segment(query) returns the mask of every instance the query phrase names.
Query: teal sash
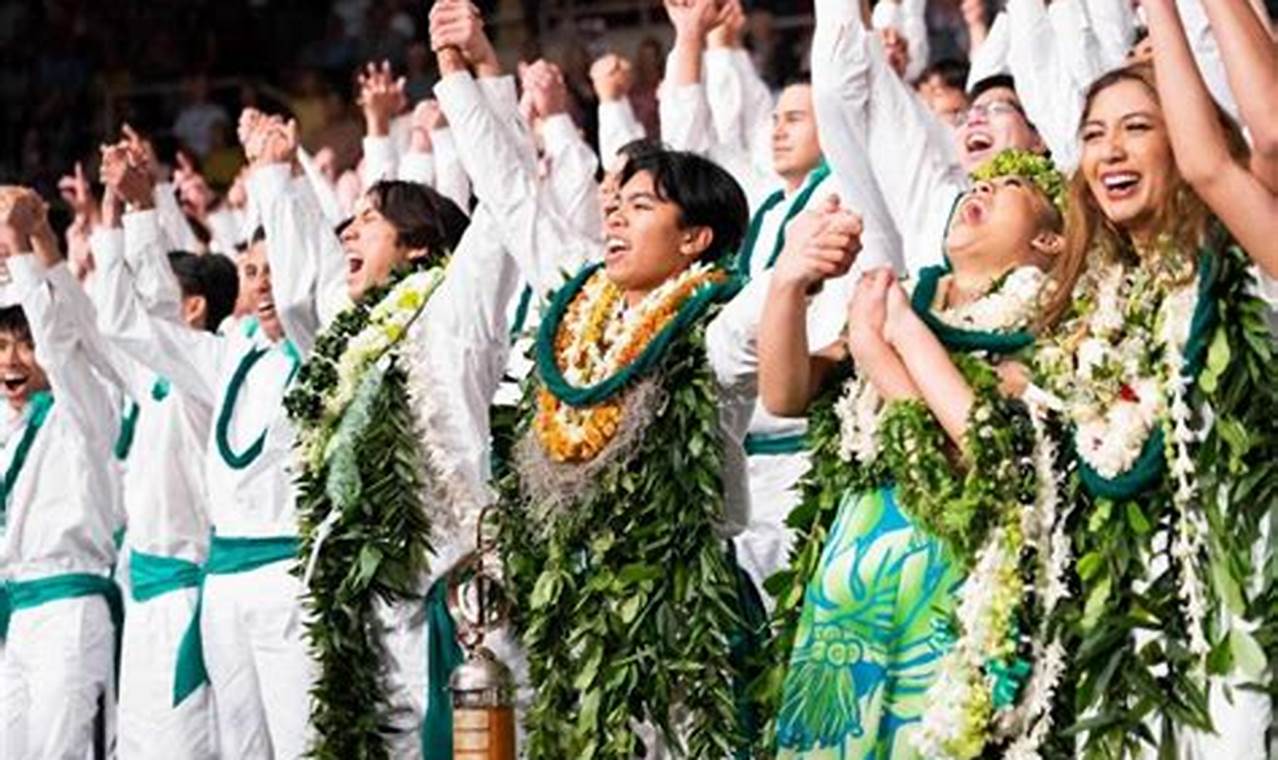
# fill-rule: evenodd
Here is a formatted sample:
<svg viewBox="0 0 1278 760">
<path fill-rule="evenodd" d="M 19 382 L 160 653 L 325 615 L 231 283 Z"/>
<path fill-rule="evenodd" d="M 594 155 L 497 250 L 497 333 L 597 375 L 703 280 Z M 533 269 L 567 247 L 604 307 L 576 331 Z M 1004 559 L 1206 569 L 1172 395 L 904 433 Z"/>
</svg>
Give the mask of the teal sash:
<svg viewBox="0 0 1278 760">
<path fill-rule="evenodd" d="M 277 562 L 296 558 L 299 542 L 296 536 L 253 538 L 223 537 L 214 534 L 211 540 L 208 559 L 202 575 L 199 579 L 200 595 L 192 620 L 179 645 L 173 693 L 173 706 L 177 705 L 208 680 L 203 654 L 200 621 L 204 575 L 219 575 L 243 573 Z"/>
<path fill-rule="evenodd" d="M 182 559 L 145 553 L 133 549 L 130 556 L 129 572 L 131 596 L 135 602 L 144 602 L 167 593 L 183 589 L 200 587 L 201 570 L 198 564 Z"/>
<path fill-rule="evenodd" d="M 428 673 L 425 716 L 420 733 L 421 748 L 423 760 L 450 760 L 453 756 L 452 733 L 452 702 L 448 682 L 454 670 L 463 663 L 463 653 L 458 643 L 455 624 L 447 608 L 447 575 L 435 581 L 426 597 L 427 651 Z"/>
<path fill-rule="evenodd" d="M 115 631 L 114 666 L 117 682 L 118 678 L 124 610 L 121 591 L 114 581 L 108 577 L 85 573 L 68 573 L 27 581 L 9 581 L 0 586 L 0 641 L 6 638 L 12 615 L 20 610 L 31 609 L 56 601 L 93 596 L 100 596 L 106 602 Z"/>
<path fill-rule="evenodd" d="M 790 222 L 804 210 L 818 187 L 832 172 L 823 159 L 820 165 L 809 174 L 804 186 L 796 196 L 780 226 L 771 251 L 765 264 L 765 269 L 771 268 L 784 248 L 786 231 Z M 783 191 L 777 191 L 762 204 L 751 221 L 737 264 L 737 271 L 740 276 L 749 279 L 752 259 L 764 218 L 770 211 L 783 201 L 785 197 Z"/>
<path fill-rule="evenodd" d="M 806 434 L 799 434 L 771 436 L 750 434 L 745 437 L 744 446 L 746 454 L 750 456 L 769 455 L 779 455 L 799 453 L 807 450 Z"/>
<path fill-rule="evenodd" d="M 28 402 L 26 413 L 27 421 L 23 434 L 0 484 L 0 528 L 5 524 L 5 514 L 9 497 L 24 464 L 35 437 L 45 421 L 53 404 L 53 396 L 44 390 L 34 394 Z"/>
</svg>

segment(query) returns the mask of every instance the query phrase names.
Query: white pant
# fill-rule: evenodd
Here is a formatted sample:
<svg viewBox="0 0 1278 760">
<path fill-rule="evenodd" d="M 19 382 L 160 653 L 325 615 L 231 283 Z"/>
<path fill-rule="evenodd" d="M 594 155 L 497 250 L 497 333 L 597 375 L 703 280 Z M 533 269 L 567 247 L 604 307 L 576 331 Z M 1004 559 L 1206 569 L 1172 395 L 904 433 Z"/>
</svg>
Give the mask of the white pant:
<svg viewBox="0 0 1278 760">
<path fill-rule="evenodd" d="M 1236 688 L 1236 684 L 1241 683 L 1246 679 L 1228 679 L 1232 687 L 1228 698 L 1225 692 L 1225 682 L 1213 677 L 1209 695 L 1209 710 L 1216 733 L 1212 734 L 1193 732 L 1185 743 L 1193 747 L 1192 756 L 1196 760 L 1264 760 L 1269 756 L 1266 741 L 1266 733 L 1272 720 L 1273 707 L 1267 694 Z"/>
<path fill-rule="evenodd" d="M 772 608 L 771 598 L 762 590 L 765 579 L 787 566 L 789 548 L 793 541 L 793 533 L 785 524 L 788 515 L 797 504 L 801 495 L 797 487 L 798 482 L 809 467 L 809 454 L 803 452 L 794 454 L 755 455 L 748 457 L 748 468 L 751 518 L 746 529 L 735 538 L 738 562 L 755 584 L 769 612 Z"/>
<path fill-rule="evenodd" d="M 120 760 L 204 760 L 217 757 L 211 693 L 208 688 L 200 688 L 189 694 L 178 707 L 173 707 L 173 688 L 178 646 L 193 616 L 197 599 L 196 589 L 183 589 L 164 594 L 144 602 L 135 602 L 129 597 L 126 609 L 120 682 L 119 719 Z"/>
<path fill-rule="evenodd" d="M 220 756 L 240 760 L 270 759 L 285 760 L 301 757 L 310 745 L 309 694 L 318 668 L 309 656 L 304 636 L 301 580 L 289 574 L 291 563 L 283 560 L 243 573 L 206 576 L 201 625 L 205 661 L 212 687 Z"/>
<path fill-rule="evenodd" d="M 107 605 L 101 597 L 93 596 L 55 601 L 13 613 L 0 664 L 0 756 L 7 760 L 83 760 L 92 754 L 95 721 L 101 699 L 106 708 L 107 726 L 106 747 L 112 746 L 114 686 L 113 662 L 115 634 Z"/>
</svg>

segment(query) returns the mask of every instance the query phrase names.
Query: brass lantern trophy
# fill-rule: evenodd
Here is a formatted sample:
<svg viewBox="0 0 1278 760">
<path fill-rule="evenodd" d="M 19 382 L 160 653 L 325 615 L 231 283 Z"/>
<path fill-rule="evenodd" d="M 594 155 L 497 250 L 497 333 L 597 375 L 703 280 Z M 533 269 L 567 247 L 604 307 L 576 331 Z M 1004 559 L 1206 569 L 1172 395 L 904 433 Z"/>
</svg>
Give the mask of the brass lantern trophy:
<svg viewBox="0 0 1278 760">
<path fill-rule="evenodd" d="M 457 627 L 457 638 L 466 654 L 464 662 L 454 671 L 449 681 L 453 710 L 453 760 L 515 760 L 515 720 L 513 704 L 514 680 L 510 670 L 484 643 L 487 634 L 503 625 L 508 616 L 508 604 L 498 576 L 488 568 L 497 564 L 495 538 L 484 528 L 492 511 L 489 507 L 481 512 L 477 528 L 477 549 L 450 571 L 448 606 Z"/>
</svg>

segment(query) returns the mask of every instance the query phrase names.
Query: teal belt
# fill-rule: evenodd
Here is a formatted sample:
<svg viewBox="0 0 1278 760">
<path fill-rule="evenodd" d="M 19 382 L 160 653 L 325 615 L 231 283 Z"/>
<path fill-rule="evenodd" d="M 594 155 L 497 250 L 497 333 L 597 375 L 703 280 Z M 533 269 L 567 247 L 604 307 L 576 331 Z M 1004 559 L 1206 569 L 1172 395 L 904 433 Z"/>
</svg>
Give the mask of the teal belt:
<svg viewBox="0 0 1278 760">
<path fill-rule="evenodd" d="M 208 680 L 203 654 L 200 627 L 200 616 L 202 605 L 203 575 L 226 575 L 247 572 L 277 562 L 296 558 L 299 544 L 297 536 L 266 537 L 262 538 L 222 537 L 215 534 L 211 539 L 208 559 L 202 574 L 197 571 L 195 584 L 202 590 L 192 620 L 179 645 L 173 693 L 173 706 L 177 705 Z M 161 573 L 173 573 L 150 587 L 153 595 L 188 586 L 176 585 L 177 566 L 151 567 Z M 156 558 L 168 563 L 187 563 L 169 558 Z M 189 580 L 186 568 L 181 571 L 184 580 Z"/>
<path fill-rule="evenodd" d="M 122 629 L 124 613 L 122 594 L 115 582 L 109 577 L 85 573 L 71 573 L 51 576 L 29 581 L 11 581 L 0 584 L 0 640 L 6 638 L 10 621 L 13 614 L 21 610 L 35 608 L 54 601 L 94 596 L 100 596 L 106 602 L 115 631 L 114 663 L 116 676 L 118 680 Z"/>
<path fill-rule="evenodd" d="M 747 455 L 778 455 L 799 453 L 807 450 L 806 434 L 800 434 L 777 436 L 766 436 L 749 434 L 744 441 L 744 447 Z"/>
</svg>

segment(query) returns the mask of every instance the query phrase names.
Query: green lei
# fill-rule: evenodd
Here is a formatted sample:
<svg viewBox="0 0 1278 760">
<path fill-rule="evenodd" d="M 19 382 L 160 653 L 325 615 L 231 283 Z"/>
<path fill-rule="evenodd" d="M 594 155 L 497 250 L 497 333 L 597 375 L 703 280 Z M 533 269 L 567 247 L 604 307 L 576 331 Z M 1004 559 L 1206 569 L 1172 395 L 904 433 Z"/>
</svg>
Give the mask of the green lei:
<svg viewBox="0 0 1278 760">
<path fill-rule="evenodd" d="M 975 553 L 995 526 L 1019 519 L 1019 505 L 1033 502 L 1037 479 L 1032 467 L 1023 465 L 1036 439 L 1024 404 L 1001 396 L 996 376 L 985 360 L 962 352 L 1009 353 L 1025 350 L 1034 339 L 1023 331 L 993 332 L 957 328 L 941 322 L 931 311 L 938 281 L 949 267 L 933 267 L 923 272 L 911 303 L 917 315 L 936 332 L 975 393 L 964 450 L 969 462 L 967 468 L 954 467 L 954 447 L 924 402 L 915 400 L 889 403 L 880 414 L 879 454 L 869 465 L 841 457 L 842 424 L 834 408 L 853 372 L 847 364 L 831 378 L 810 406 L 808 420 L 811 467 L 799 482 L 800 500 L 785 522 L 795 535 L 787 566 L 766 580 L 764 589 L 773 597 L 772 634 L 766 655 L 767 669 L 752 685 L 751 693 L 763 715 L 776 716 L 807 586 L 815 573 L 844 494 L 895 484 L 900 505 L 918 525 L 944 541 L 964 566 L 970 566 Z M 1016 696 L 1025 676 L 1024 655 L 1019 653 L 1015 663 L 990 662 L 989 672 L 1001 691 Z M 1034 599 L 1016 610 L 1023 630 L 1030 630 L 1029 617 L 1035 612 Z M 1035 565 L 1025 561 L 1021 570 L 1031 588 Z M 770 742 L 776 736 L 771 725 L 764 732 Z"/>
<path fill-rule="evenodd" d="M 724 757 L 746 745 L 746 719 L 740 713 L 736 687 L 743 684 L 743 667 L 732 643 L 742 633 L 738 580 L 723 541 L 714 531 L 725 510 L 716 382 L 705 358 L 704 333 L 712 303 L 694 298 L 684 303 L 680 329 L 667 331 L 665 349 L 647 365 L 647 376 L 655 378 L 666 395 L 662 406 L 623 458 L 608 464 L 593 479 L 588 493 L 546 516 L 518 469 L 499 480 L 504 561 L 514 604 L 516 627 L 527 652 L 534 697 L 526 717 L 526 756 L 534 760 L 573 758 L 633 758 L 643 747 L 634 729 L 636 722 L 652 721 L 665 741 L 684 748 L 688 757 Z M 540 369 L 527 383 L 517 434 L 521 440 L 531 435 L 538 391 L 544 381 Z M 538 340 L 552 340 L 567 303 L 576 290 L 570 284 L 555 295 Z M 678 732 L 671 721 L 677 706 L 683 711 Z"/>
<path fill-rule="evenodd" d="M 1104 758 L 1138 754 L 1144 741 L 1175 753 L 1178 727 L 1210 728 L 1202 662 L 1187 647 L 1188 634 L 1179 596 L 1181 564 L 1164 549 L 1168 568 L 1151 580 L 1149 570 L 1155 535 L 1174 529 L 1176 514 L 1169 477 L 1156 478 L 1134 493 L 1095 496 L 1076 473 L 1071 484 L 1080 520 L 1072 531 L 1079 591 L 1058 613 L 1056 624 L 1067 633 L 1072 662 L 1065 681 L 1075 683 L 1074 713 L 1087 717 L 1068 728 L 1067 735 L 1086 733 L 1085 757 Z M 1208 522 L 1205 556 L 1194 558 L 1208 591 L 1206 672 L 1214 675 L 1235 671 L 1257 679 L 1278 654 L 1278 563 L 1256 564 L 1252 550 L 1278 503 L 1278 385 L 1278 359 L 1266 319 L 1267 306 L 1250 293 L 1249 257 L 1234 245 L 1217 245 L 1214 254 L 1217 272 L 1206 298 L 1215 316 L 1215 328 L 1208 333 L 1205 362 L 1186 399 L 1200 428 L 1205 409 L 1215 416 L 1203 439 L 1191 447 L 1199 497 L 1194 500 Z M 1260 624 L 1254 633 L 1222 621 L 1230 617 Z M 1155 717 L 1162 719 L 1163 735 L 1154 737 L 1148 724 Z M 1134 636 L 1139 629 L 1162 636 L 1142 635 L 1139 647 Z"/>
<path fill-rule="evenodd" d="M 381 360 L 370 362 L 362 372 L 350 402 L 336 415 L 326 410 L 326 401 L 339 386 L 339 360 L 354 338 L 369 326 L 372 310 L 392 292 L 391 284 L 369 291 L 361 301 L 340 314 L 316 340 L 314 352 L 299 372 L 299 383 L 285 398 L 286 409 L 299 426 L 299 441 L 320 436 L 319 458 L 304 457 L 297 498 L 301 540 L 299 571 L 305 566 L 318 541 L 323 540 L 304 599 L 310 612 L 306 634 L 321 671 L 311 691 L 311 721 L 318 733 L 310 755 L 319 758 L 390 758 L 382 730 L 387 723 L 386 666 L 373 606 L 377 599 L 404 599 L 419 594 L 418 583 L 427 569 L 431 527 L 423 501 L 422 445 L 417 436 L 407 385 L 408 374 L 398 354 L 406 330 L 398 336 Z M 318 535 L 322 525 L 332 530 L 325 538 Z M 324 522 L 333 514 L 341 515 L 334 524 Z"/>
</svg>

